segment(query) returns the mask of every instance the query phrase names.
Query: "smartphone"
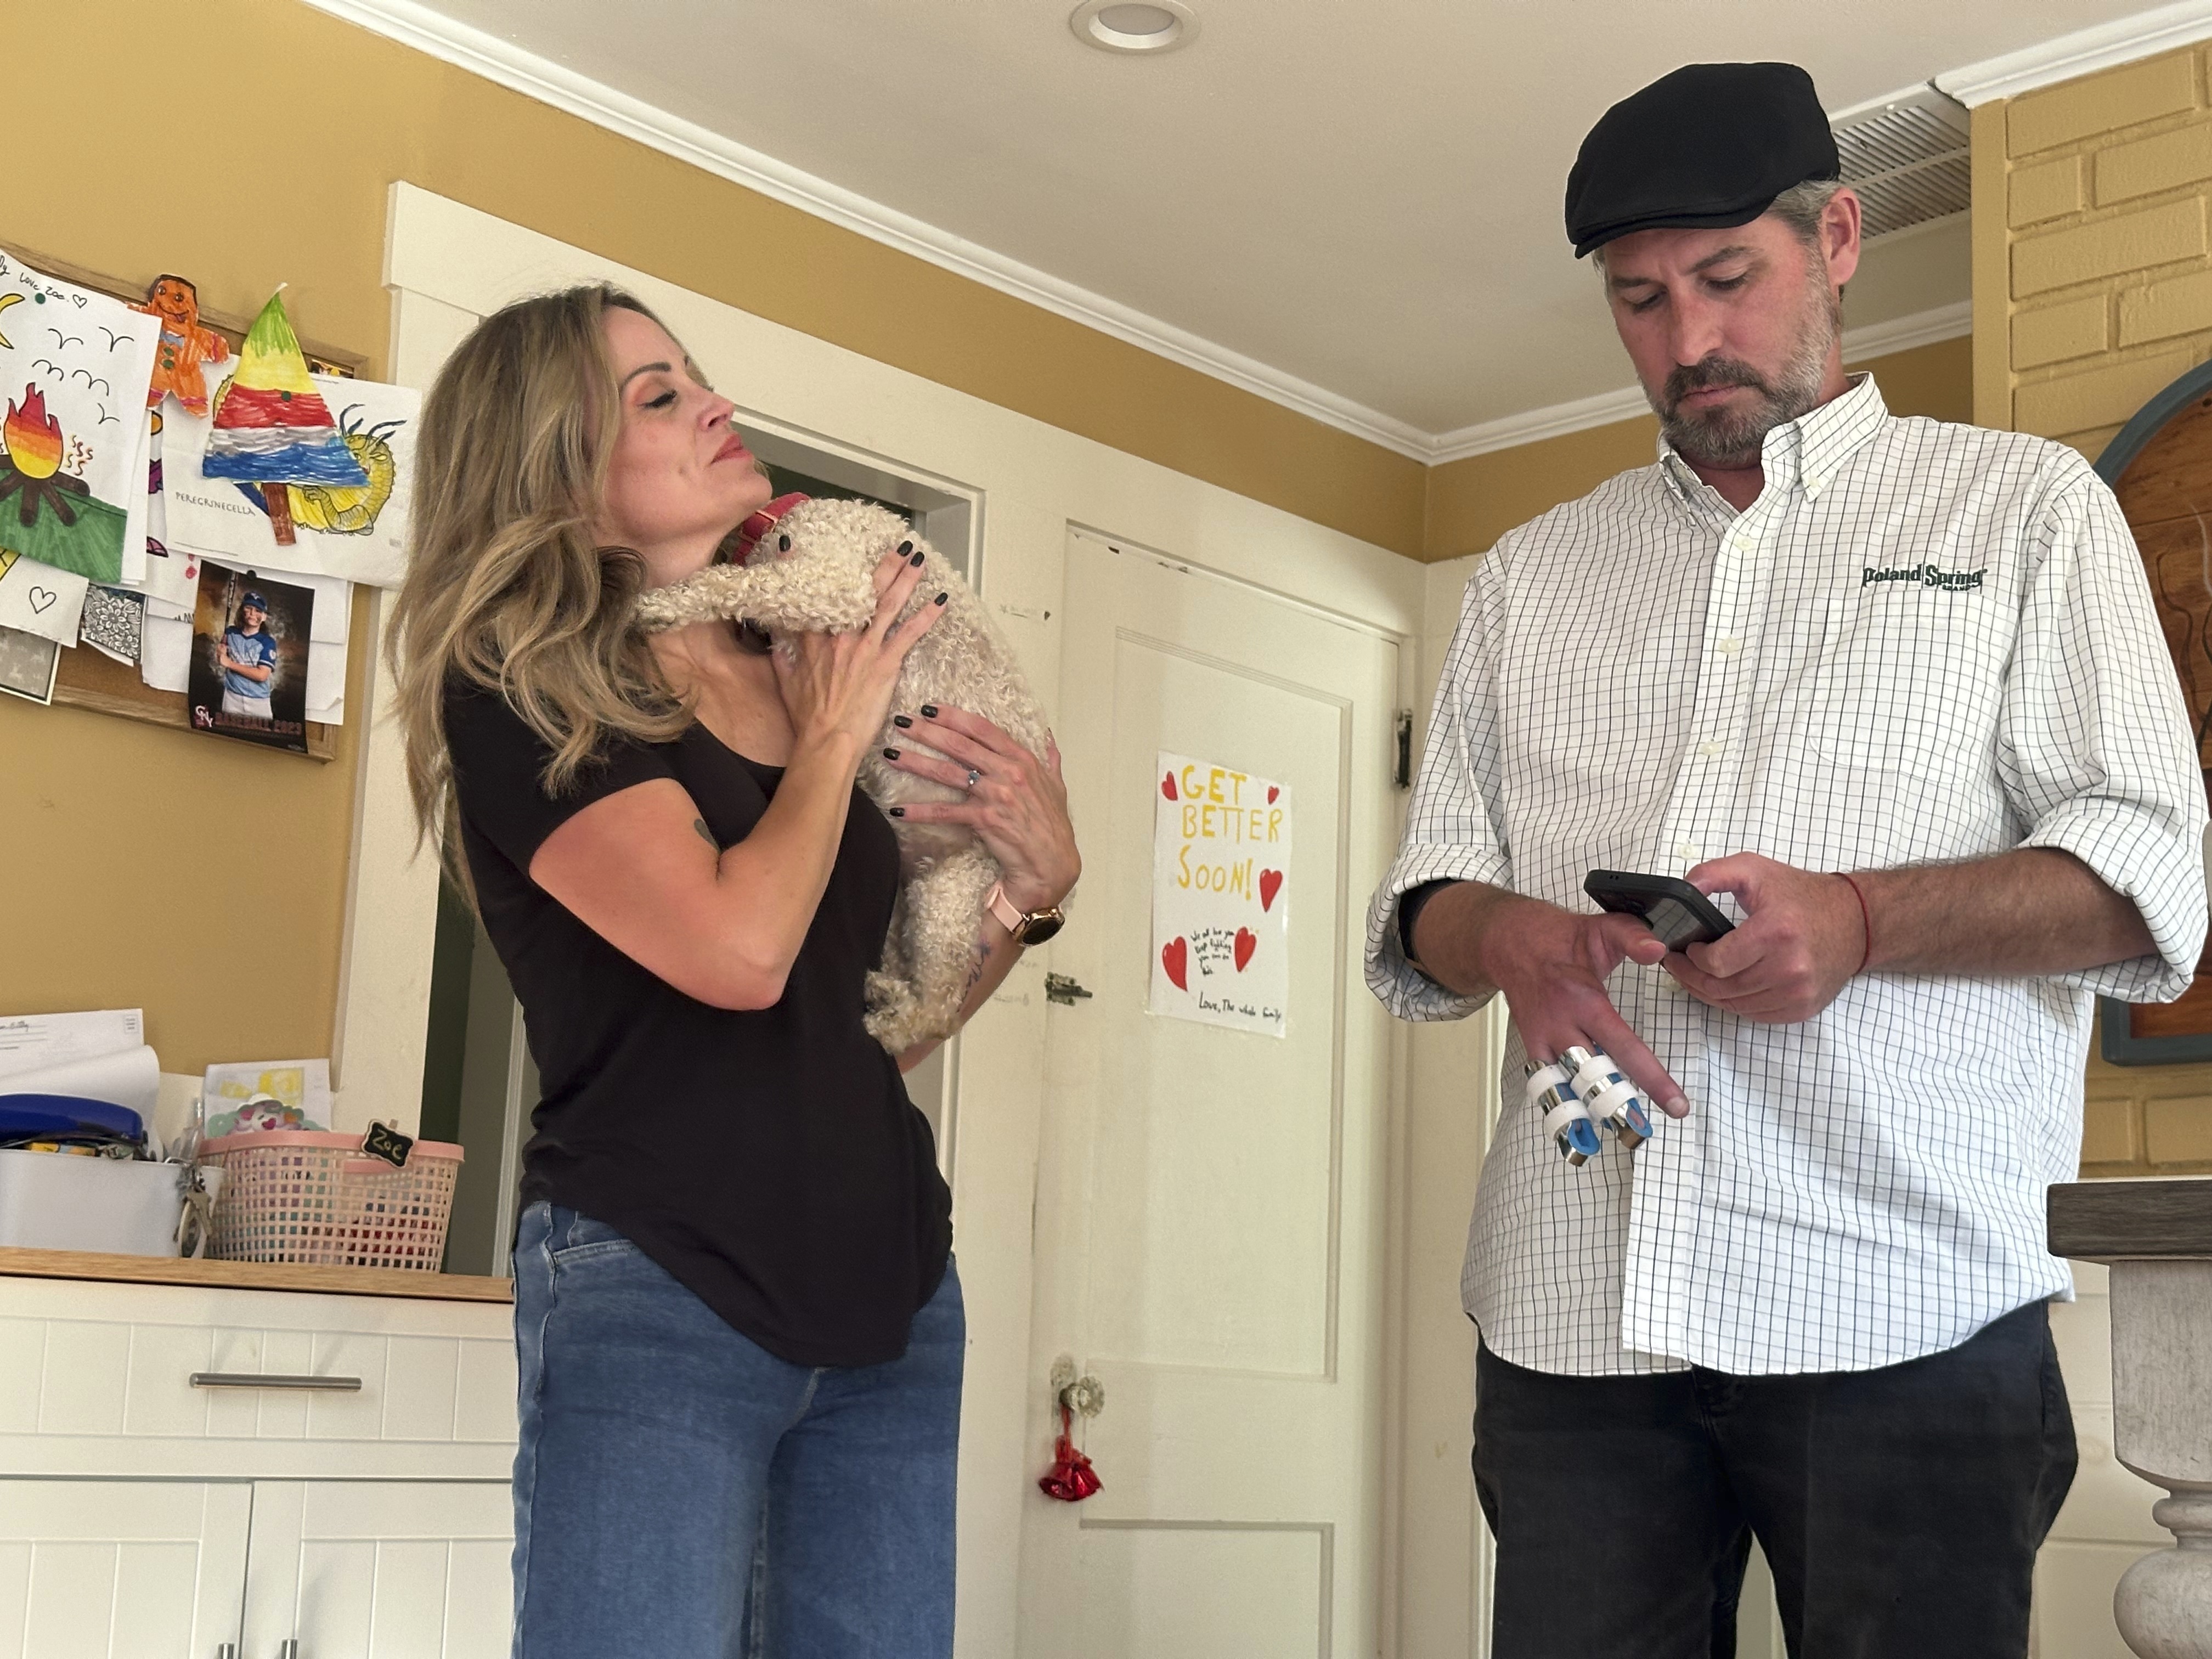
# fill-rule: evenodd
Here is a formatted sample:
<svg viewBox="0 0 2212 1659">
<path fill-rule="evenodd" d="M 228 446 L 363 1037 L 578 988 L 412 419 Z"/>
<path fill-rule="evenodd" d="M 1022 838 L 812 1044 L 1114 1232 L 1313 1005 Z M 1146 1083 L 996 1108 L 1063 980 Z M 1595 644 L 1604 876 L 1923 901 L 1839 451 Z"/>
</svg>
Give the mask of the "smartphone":
<svg viewBox="0 0 2212 1659">
<path fill-rule="evenodd" d="M 1708 898 L 1686 882 L 1672 877 L 1594 869 L 1587 875 L 1583 890 L 1606 911 L 1638 915 L 1670 950 L 1678 951 L 1691 944 L 1713 941 L 1732 931 L 1733 924 L 1714 907 Z"/>
</svg>

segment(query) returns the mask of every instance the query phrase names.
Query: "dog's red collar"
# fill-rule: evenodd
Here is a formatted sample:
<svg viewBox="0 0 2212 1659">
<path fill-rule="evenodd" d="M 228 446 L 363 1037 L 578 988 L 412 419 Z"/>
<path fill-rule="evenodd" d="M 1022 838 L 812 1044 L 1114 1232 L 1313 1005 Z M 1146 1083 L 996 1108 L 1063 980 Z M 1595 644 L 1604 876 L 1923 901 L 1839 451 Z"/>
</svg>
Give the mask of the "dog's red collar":
<svg viewBox="0 0 2212 1659">
<path fill-rule="evenodd" d="M 738 562 L 742 562 L 748 559 L 758 544 L 784 515 L 811 498 L 802 493 L 790 493 L 775 499 L 745 520 L 738 529 Z"/>
</svg>

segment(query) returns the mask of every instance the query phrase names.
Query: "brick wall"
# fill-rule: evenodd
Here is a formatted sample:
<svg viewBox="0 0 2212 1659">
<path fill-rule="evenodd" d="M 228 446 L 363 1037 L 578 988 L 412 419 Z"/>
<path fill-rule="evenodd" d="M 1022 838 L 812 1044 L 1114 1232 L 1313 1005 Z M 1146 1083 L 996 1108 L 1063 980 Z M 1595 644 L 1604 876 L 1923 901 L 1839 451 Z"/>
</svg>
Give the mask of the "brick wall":
<svg viewBox="0 0 2212 1659">
<path fill-rule="evenodd" d="M 2002 136 L 2008 410 L 1983 411 L 1984 420 L 2063 440 L 2094 459 L 2133 411 L 2184 371 L 2212 356 L 2212 240 L 2208 240 L 2208 207 L 2212 207 L 2212 64 L 2199 46 L 2124 65 L 2009 100 L 1996 120 L 1977 121 L 1976 141 Z"/>
<path fill-rule="evenodd" d="M 2087 1079 L 2081 1172 L 2091 1176 L 2212 1171 L 2212 1066 L 2112 1067 L 2092 1051 Z"/>
<path fill-rule="evenodd" d="M 2212 357 L 2212 47 L 2197 46 L 2102 71 L 1975 111 L 1976 418 L 2063 440 L 2094 459 L 2140 405 L 2187 369 Z M 2083 1172 L 2093 1176 L 2212 1170 L 2212 1066 L 2114 1068 L 2093 1057 L 2087 1077 Z"/>
</svg>

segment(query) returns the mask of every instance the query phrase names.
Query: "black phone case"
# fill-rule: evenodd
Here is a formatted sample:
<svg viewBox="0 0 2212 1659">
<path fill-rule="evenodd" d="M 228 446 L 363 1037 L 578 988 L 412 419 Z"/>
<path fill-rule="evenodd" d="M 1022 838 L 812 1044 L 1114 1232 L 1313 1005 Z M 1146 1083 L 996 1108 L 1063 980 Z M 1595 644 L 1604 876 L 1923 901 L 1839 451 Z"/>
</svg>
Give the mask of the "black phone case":
<svg viewBox="0 0 2212 1659">
<path fill-rule="evenodd" d="M 1608 912 L 1638 915 L 1670 950 L 1679 950 L 1692 943 L 1710 942 L 1733 930 L 1733 924 L 1699 891 L 1680 878 L 1644 873 L 1592 870 L 1585 878 L 1584 892 Z"/>
</svg>

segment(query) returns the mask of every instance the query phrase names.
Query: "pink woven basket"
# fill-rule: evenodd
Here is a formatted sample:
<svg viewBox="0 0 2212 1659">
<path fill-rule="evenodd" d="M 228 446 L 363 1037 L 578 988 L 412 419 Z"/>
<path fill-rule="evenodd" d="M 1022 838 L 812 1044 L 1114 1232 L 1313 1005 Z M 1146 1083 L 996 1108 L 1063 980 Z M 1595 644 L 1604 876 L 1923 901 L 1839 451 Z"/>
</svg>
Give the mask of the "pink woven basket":
<svg viewBox="0 0 2212 1659">
<path fill-rule="evenodd" d="M 417 1140 L 404 1169 L 362 1155 L 360 1136 L 320 1131 L 272 1130 L 234 1134 L 206 1142 L 201 1156 L 224 1170 L 211 1224 L 210 1252 L 217 1259 L 439 1271 L 463 1147 L 455 1144 Z"/>
</svg>

